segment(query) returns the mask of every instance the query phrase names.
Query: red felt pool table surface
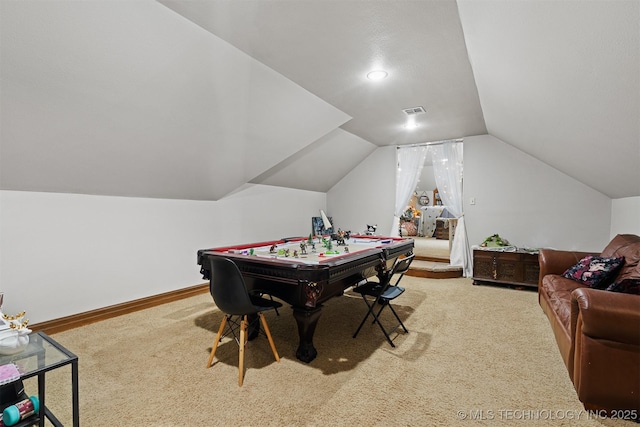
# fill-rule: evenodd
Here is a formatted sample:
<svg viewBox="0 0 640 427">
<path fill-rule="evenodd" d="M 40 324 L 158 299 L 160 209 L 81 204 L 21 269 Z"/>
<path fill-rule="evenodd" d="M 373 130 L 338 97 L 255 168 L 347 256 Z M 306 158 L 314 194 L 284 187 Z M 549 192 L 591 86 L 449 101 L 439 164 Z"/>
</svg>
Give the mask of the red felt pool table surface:
<svg viewBox="0 0 640 427">
<path fill-rule="evenodd" d="M 313 264 L 327 263 L 331 260 L 344 259 L 360 252 L 372 249 L 379 249 L 389 244 L 404 240 L 377 236 L 353 236 L 345 240 L 345 245 L 339 245 L 333 240 L 331 249 L 327 248 L 321 239 L 313 238 L 313 245 L 308 242 L 308 238 L 299 237 L 267 242 L 248 244 L 212 249 L 214 251 L 231 255 L 237 255 L 254 256 L 271 259 L 285 260 L 296 263 Z M 305 245 L 304 254 L 300 244 Z M 326 236 L 323 240 L 328 241 L 330 237 Z"/>
</svg>

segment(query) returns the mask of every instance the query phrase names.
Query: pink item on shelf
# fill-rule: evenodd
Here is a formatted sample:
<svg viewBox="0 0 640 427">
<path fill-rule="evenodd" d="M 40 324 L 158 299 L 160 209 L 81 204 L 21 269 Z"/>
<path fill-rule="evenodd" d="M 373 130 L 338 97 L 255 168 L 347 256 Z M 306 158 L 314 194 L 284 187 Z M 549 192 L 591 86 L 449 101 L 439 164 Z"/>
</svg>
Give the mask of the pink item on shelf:
<svg viewBox="0 0 640 427">
<path fill-rule="evenodd" d="M 0 385 L 7 384 L 20 379 L 20 373 L 17 367 L 13 362 L 8 364 L 2 365 L 0 367 Z"/>
</svg>

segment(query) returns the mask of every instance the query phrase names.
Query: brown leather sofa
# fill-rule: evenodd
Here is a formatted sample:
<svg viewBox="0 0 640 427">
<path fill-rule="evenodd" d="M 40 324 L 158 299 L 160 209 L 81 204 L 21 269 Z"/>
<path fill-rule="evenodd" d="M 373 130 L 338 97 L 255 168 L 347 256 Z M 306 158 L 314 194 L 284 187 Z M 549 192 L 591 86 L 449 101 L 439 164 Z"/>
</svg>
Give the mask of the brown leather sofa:
<svg viewBox="0 0 640 427">
<path fill-rule="evenodd" d="M 625 262 L 613 281 L 629 278 L 634 279 L 640 278 L 640 236 L 628 235 L 617 235 L 601 254 L 543 249 L 539 255 L 540 272 L 539 287 L 539 304 L 549 320 L 562 357 L 579 398 L 587 410 L 605 411 L 609 414 L 621 416 L 620 410 L 626 410 L 637 417 L 640 412 L 640 295 L 595 289 L 570 279 L 562 277 L 563 272 L 587 255 L 610 257 L 625 256 Z"/>
</svg>

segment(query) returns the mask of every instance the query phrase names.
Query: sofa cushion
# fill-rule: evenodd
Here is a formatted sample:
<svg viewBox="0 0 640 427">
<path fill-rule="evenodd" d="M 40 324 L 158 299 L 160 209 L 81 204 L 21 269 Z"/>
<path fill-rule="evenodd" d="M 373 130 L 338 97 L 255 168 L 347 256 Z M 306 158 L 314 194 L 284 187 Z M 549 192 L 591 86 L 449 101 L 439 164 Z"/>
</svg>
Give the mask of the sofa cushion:
<svg viewBox="0 0 640 427">
<path fill-rule="evenodd" d="M 640 295 L 640 279 L 628 278 L 629 279 L 624 279 L 620 281 L 613 283 L 606 288 L 607 291 L 626 293 Z"/>
<path fill-rule="evenodd" d="M 573 280 L 565 278 L 560 275 L 549 274 L 545 276 L 542 281 L 542 286 L 550 307 L 553 311 L 562 325 L 563 325 L 568 334 L 570 330 L 571 306 L 571 295 L 572 291 L 578 288 L 589 287 Z"/>
<path fill-rule="evenodd" d="M 629 234 L 617 234 L 601 253 L 600 257 L 625 257 L 625 262 L 614 279 L 614 282 L 620 282 L 626 279 L 640 279 L 640 236 Z"/>
<path fill-rule="evenodd" d="M 614 277 L 618 270 L 624 262 L 624 257 L 607 258 L 589 255 L 583 258 L 576 264 L 565 271 L 562 276 L 568 279 L 571 279 L 588 286 L 598 289 L 604 289 L 612 282 Z"/>
</svg>

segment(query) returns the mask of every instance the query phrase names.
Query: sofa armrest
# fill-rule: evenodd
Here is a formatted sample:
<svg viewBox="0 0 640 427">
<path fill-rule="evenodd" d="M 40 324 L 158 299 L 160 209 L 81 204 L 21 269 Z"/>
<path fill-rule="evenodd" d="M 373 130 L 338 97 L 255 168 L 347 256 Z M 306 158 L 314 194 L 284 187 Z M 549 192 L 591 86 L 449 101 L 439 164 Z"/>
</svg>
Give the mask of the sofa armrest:
<svg viewBox="0 0 640 427">
<path fill-rule="evenodd" d="M 572 291 L 571 324 L 571 332 L 573 337 L 580 333 L 595 339 L 602 339 L 636 346 L 640 345 L 640 295 L 636 295 L 613 292 L 589 288 L 579 288 Z M 577 331 L 578 315 L 581 315 L 581 331 Z"/>
<path fill-rule="evenodd" d="M 549 249 L 541 249 L 539 252 L 539 264 L 540 268 L 539 279 L 539 289 L 541 286 L 541 282 L 545 275 L 552 274 L 560 275 L 570 267 L 574 265 L 583 258 L 588 255 L 598 255 L 597 253 L 573 251 L 568 251 Z"/>
</svg>

